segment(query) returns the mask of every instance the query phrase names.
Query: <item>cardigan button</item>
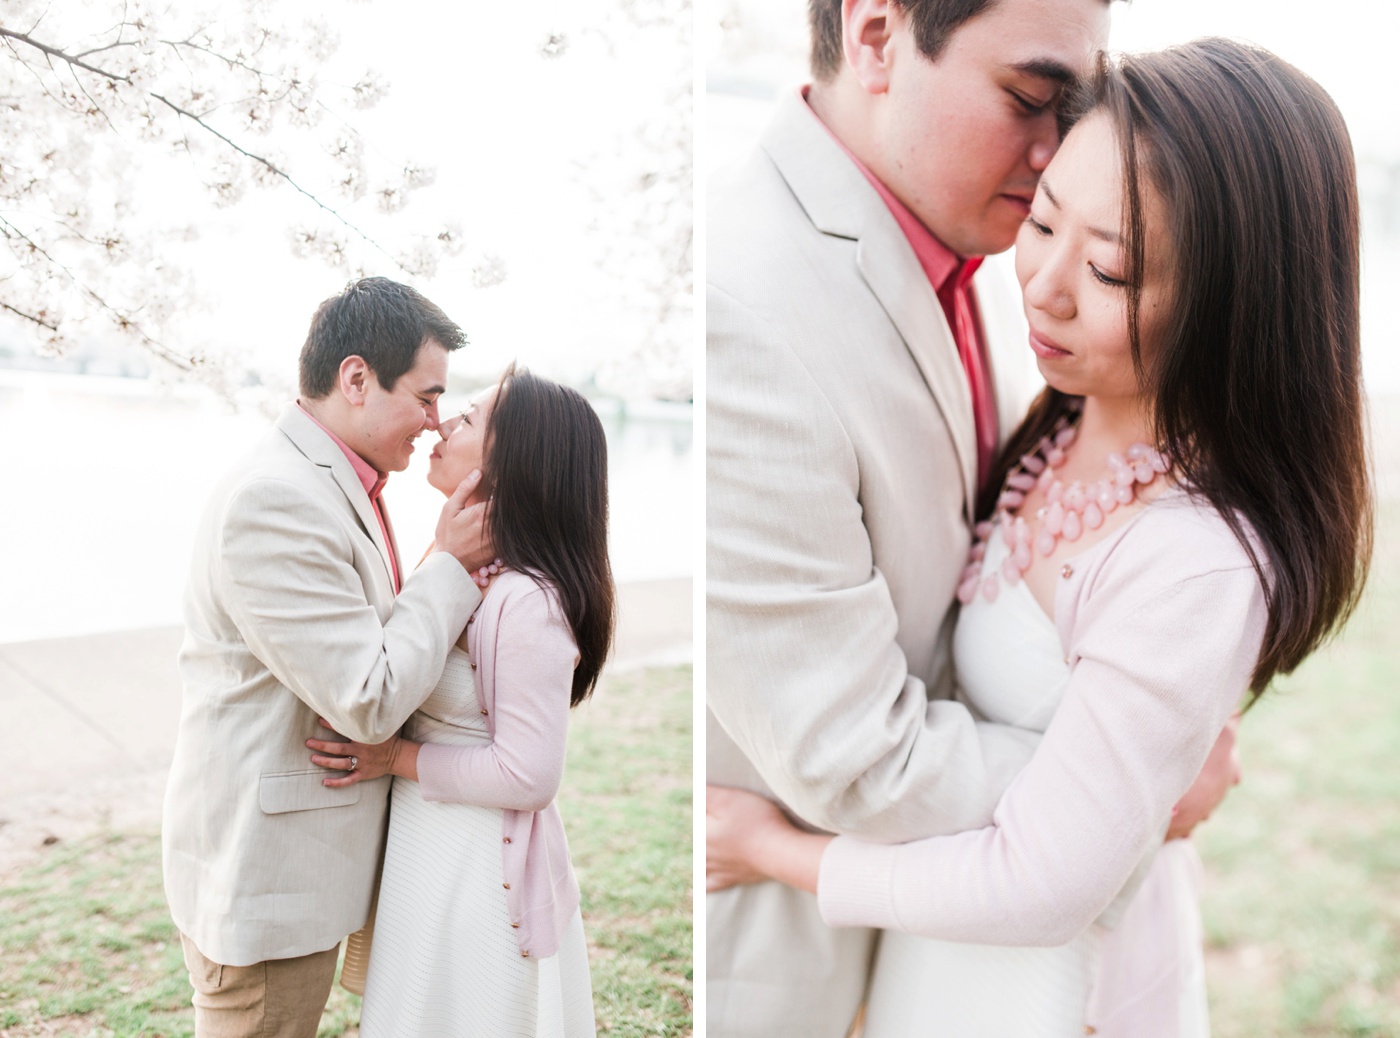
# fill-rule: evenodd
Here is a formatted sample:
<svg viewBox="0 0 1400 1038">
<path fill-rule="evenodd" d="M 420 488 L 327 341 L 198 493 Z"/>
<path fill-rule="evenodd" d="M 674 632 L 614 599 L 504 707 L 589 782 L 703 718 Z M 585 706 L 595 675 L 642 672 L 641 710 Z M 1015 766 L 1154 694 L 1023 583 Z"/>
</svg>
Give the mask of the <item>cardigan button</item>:
<svg viewBox="0 0 1400 1038">
<path fill-rule="evenodd" d="M 487 709 L 483 708 L 480 711 L 481 715 L 485 716 L 489 715 Z"/>
<path fill-rule="evenodd" d="M 1084 1028 L 1084 1034 L 1087 1036 L 1092 1036 L 1097 1034 L 1096 1028 L 1090 1025 L 1086 1025 Z"/>
<path fill-rule="evenodd" d="M 512 928 L 519 928 L 520 924 L 519 922 L 511 922 L 511 924 L 510 924 Z"/>
<path fill-rule="evenodd" d="M 524 957 L 529 957 L 529 953 L 530 954 L 528 950 L 522 950 L 521 954 L 523 958 Z"/>
<path fill-rule="evenodd" d="M 510 885 L 509 882 L 504 882 L 503 885 L 504 889 L 510 889 Z"/>
<path fill-rule="evenodd" d="M 475 662 L 471 662 L 470 666 L 472 670 L 476 670 L 477 669 L 477 665 Z"/>
<path fill-rule="evenodd" d="M 1073 573 L 1073 569 L 1071 565 L 1065 564 L 1061 571 L 1062 578 L 1069 579 Z"/>
<path fill-rule="evenodd" d="M 507 837 L 503 837 L 503 842 L 506 844 L 511 844 L 512 842 L 511 837 L 505 836 Z"/>
</svg>

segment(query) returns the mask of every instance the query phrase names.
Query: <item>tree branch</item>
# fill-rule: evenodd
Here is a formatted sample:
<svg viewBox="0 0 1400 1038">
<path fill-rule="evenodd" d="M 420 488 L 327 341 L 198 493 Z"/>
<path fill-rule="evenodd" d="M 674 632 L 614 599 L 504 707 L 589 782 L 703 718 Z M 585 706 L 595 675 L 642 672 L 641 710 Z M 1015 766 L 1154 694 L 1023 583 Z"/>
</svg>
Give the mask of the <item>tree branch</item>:
<svg viewBox="0 0 1400 1038">
<path fill-rule="evenodd" d="M 265 157 L 246 149 L 208 123 L 200 116 L 185 109 L 161 94 L 151 92 L 147 95 L 160 102 L 177 114 L 192 121 L 238 153 L 260 165 L 287 184 L 356 235 L 404 272 L 411 273 L 402 263 L 359 227 L 298 182 L 287 172 Z M 120 75 L 89 64 L 56 48 L 43 43 L 27 35 L 0 27 L 0 37 L 22 42 L 42 52 L 51 59 L 56 58 L 75 68 L 80 68 L 114 81 L 131 84 L 130 77 Z"/>
<path fill-rule="evenodd" d="M 86 284 L 68 267 L 56 259 L 38 243 L 0 214 L 0 232 L 7 238 L 17 238 L 26 243 L 33 252 L 44 258 L 52 268 L 58 271 L 85 296 L 110 315 L 121 329 L 135 334 L 152 353 L 183 371 L 189 373 L 199 366 L 199 362 L 193 358 L 185 356 L 159 342 L 147 333 L 137 320 L 113 305 Z"/>
<path fill-rule="evenodd" d="M 7 311 L 23 319 L 31 322 L 53 333 L 58 333 L 58 327 L 56 323 L 45 320 L 42 316 L 29 313 L 0 300 L 0 310 Z"/>
<path fill-rule="evenodd" d="M 38 50 L 52 58 L 57 58 L 76 68 L 80 68 L 114 81 L 130 83 L 130 77 L 120 75 L 89 64 L 76 57 L 49 46 L 25 34 L 12 31 L 0 26 L 0 38 L 7 38 L 22 42 Z"/>
<path fill-rule="evenodd" d="M 268 159 L 247 150 L 194 114 L 182 108 L 162 95 L 152 93 L 150 96 L 164 104 L 176 113 L 191 120 L 240 154 L 261 165 L 274 175 L 280 178 L 322 210 L 329 214 L 402 270 L 409 272 L 398 260 L 361 229 L 310 191 L 302 186 L 289 174 Z"/>
</svg>

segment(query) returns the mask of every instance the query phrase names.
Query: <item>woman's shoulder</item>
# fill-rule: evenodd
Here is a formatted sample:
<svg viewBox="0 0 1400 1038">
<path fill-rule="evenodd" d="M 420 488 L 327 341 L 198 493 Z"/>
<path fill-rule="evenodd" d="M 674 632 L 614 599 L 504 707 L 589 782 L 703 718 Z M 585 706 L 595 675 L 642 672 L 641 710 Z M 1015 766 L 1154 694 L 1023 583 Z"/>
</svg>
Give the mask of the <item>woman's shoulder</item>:
<svg viewBox="0 0 1400 1038">
<path fill-rule="evenodd" d="M 1115 568 L 1156 569 L 1175 573 L 1181 578 L 1218 571 L 1255 568 L 1247 541 L 1262 560 L 1253 530 L 1246 517 L 1236 515 L 1232 524 L 1221 511 L 1205 499 L 1184 489 L 1174 489 L 1153 502 L 1136 521 L 1129 525 L 1108 554 Z"/>
<path fill-rule="evenodd" d="M 1237 533 L 1225 516 L 1207 501 L 1183 490 L 1172 490 L 1155 501 L 1113 539 L 1066 574 L 1068 595 L 1056 601 L 1066 607 L 1061 628 L 1070 629 L 1109 610 L 1113 612 L 1143 607 L 1164 618 L 1176 608 L 1196 608 L 1204 600 L 1220 597 L 1241 601 L 1263 600 L 1263 586 L 1245 541 L 1257 546 L 1251 526 L 1240 516 Z M 1267 556 L 1256 547 L 1255 556 L 1267 566 Z"/>
<path fill-rule="evenodd" d="M 1102 553 L 1069 570 L 1056 598 L 1056 623 L 1068 659 L 1094 659 L 1126 674 L 1151 674 L 1155 688 L 1199 686 L 1203 690 L 1218 690 L 1234 704 L 1246 691 L 1267 625 L 1268 607 L 1264 584 L 1245 543 L 1255 544 L 1253 530 L 1241 516 L 1238 531 L 1209 501 L 1175 490 L 1152 503 Z M 1267 556 L 1256 548 L 1257 557 L 1267 575 Z"/>
<path fill-rule="evenodd" d="M 547 578 L 512 569 L 505 569 L 494 579 L 483 598 L 481 607 L 501 617 L 507 614 L 514 616 L 557 614 L 562 615 L 559 594 L 554 584 Z"/>
</svg>

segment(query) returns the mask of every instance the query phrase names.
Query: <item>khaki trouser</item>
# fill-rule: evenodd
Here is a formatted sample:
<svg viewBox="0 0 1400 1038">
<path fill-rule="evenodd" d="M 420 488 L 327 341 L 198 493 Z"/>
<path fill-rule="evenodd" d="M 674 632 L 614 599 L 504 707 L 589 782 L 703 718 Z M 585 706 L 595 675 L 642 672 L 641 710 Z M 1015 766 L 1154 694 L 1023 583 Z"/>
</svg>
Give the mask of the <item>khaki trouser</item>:
<svg viewBox="0 0 1400 1038">
<path fill-rule="evenodd" d="M 330 991 L 340 947 L 295 958 L 271 960 L 243 967 L 218 964 L 205 957 L 187 936 L 181 933 L 184 955 L 194 993 L 196 1038 L 314 1038 Z"/>
</svg>

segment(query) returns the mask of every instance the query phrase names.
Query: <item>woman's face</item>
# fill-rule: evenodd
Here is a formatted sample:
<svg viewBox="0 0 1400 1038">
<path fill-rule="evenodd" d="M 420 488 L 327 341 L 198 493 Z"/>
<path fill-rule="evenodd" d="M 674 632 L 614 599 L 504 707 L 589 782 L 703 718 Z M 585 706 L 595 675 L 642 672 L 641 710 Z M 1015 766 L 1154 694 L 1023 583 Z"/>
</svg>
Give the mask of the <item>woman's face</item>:
<svg viewBox="0 0 1400 1038">
<path fill-rule="evenodd" d="M 1052 387 L 1070 395 L 1121 399 L 1141 396 L 1132 362 L 1127 324 L 1126 250 L 1121 238 L 1125 203 L 1120 148 L 1108 117 L 1096 112 L 1072 128 L 1040 180 L 1029 214 L 1017 237 L 1016 268 L 1030 330 L 1030 344 L 1042 375 Z M 1168 247 L 1163 206 L 1157 193 L 1141 178 L 1145 261 L 1139 324 L 1145 359 L 1150 357 L 1151 345 L 1167 296 Z"/>
<path fill-rule="evenodd" d="M 462 414 L 440 422 L 438 432 L 443 440 L 433 448 L 430 457 L 428 482 L 449 497 L 462 481 L 475 469 L 484 469 L 483 461 L 486 430 L 498 390 L 498 386 L 492 386 L 476 394 Z M 489 481 L 484 479 L 480 486 L 484 488 Z"/>
</svg>

